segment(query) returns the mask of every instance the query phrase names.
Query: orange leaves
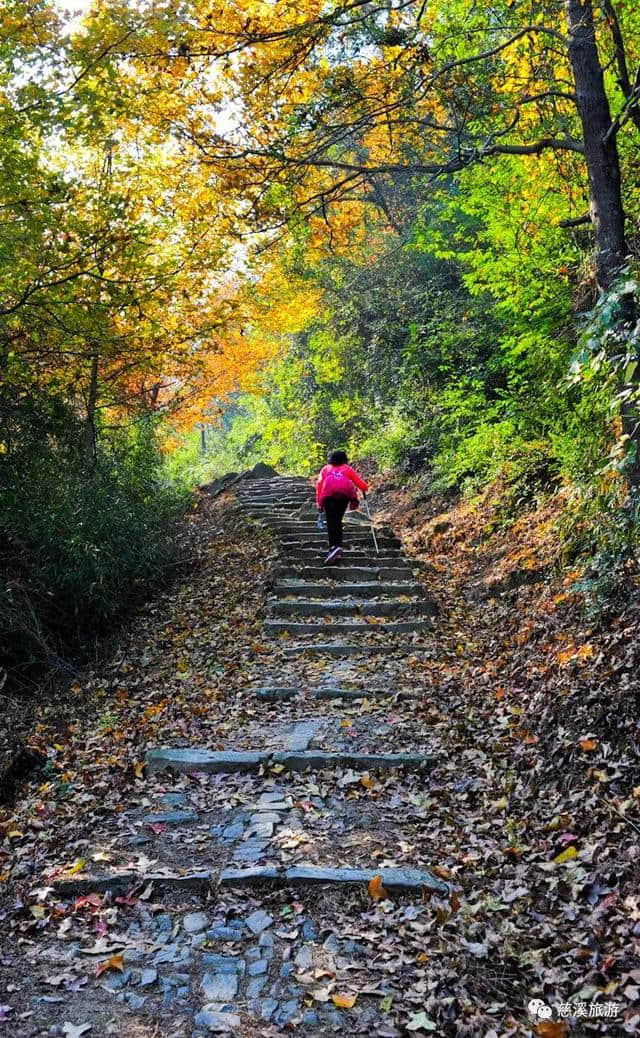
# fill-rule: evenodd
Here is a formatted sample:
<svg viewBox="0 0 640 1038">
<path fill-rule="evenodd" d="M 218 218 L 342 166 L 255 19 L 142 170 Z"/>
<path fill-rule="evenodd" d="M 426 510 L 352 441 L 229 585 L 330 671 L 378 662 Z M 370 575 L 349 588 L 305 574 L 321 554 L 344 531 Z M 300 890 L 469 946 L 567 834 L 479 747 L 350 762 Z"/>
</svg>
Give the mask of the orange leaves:
<svg viewBox="0 0 640 1038">
<path fill-rule="evenodd" d="M 337 993 L 331 996 L 333 1003 L 339 1008 L 344 1008 L 348 1009 L 353 1008 L 357 1000 L 357 994 Z"/>
<path fill-rule="evenodd" d="M 569 1031 L 569 1024 L 565 1021 L 544 1020 L 538 1022 L 535 1026 L 535 1034 L 543 1038 L 567 1038 Z"/>
<path fill-rule="evenodd" d="M 369 894 L 375 902 L 386 899 L 388 897 L 388 893 L 383 884 L 381 875 L 378 874 L 371 879 L 368 885 Z"/>
<path fill-rule="evenodd" d="M 593 738 L 584 738 L 579 741 L 579 745 L 582 751 L 586 753 L 595 751 L 598 747 L 599 743 L 597 739 Z"/>
<path fill-rule="evenodd" d="M 107 971 L 123 971 L 124 967 L 122 954 L 115 954 L 108 959 L 98 964 L 96 971 L 96 977 L 99 977 Z"/>
</svg>

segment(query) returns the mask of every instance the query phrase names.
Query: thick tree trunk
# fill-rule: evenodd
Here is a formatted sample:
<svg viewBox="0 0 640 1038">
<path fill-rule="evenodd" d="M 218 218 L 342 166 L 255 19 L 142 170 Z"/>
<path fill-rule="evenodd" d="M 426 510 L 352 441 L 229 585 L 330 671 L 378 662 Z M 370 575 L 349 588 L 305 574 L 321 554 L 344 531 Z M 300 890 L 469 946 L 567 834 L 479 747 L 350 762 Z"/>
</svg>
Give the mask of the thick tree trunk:
<svg viewBox="0 0 640 1038">
<path fill-rule="evenodd" d="M 610 108 L 605 88 L 603 71 L 598 54 L 591 0 L 565 0 L 566 19 L 569 35 L 569 53 L 576 89 L 577 105 L 582 126 L 590 190 L 590 213 L 595 235 L 597 277 L 600 290 L 608 290 L 627 258 L 628 254 L 625 236 L 620 167 L 616 136 L 613 130 Z M 622 409 L 623 430 L 632 444 L 627 472 L 631 486 L 640 487 L 640 417 L 635 400 Z M 635 319 L 635 299 L 626 295 L 620 305 L 619 319 L 621 326 L 627 325 L 630 333 Z"/>
<path fill-rule="evenodd" d="M 590 211 L 595 234 L 597 271 L 600 287 L 605 289 L 609 287 L 627 257 L 619 159 L 615 133 L 611 132 L 612 120 L 597 48 L 591 0 L 565 0 L 566 17 L 569 36 L 569 55 L 575 82 L 578 112 L 581 119 L 590 189 Z"/>
</svg>

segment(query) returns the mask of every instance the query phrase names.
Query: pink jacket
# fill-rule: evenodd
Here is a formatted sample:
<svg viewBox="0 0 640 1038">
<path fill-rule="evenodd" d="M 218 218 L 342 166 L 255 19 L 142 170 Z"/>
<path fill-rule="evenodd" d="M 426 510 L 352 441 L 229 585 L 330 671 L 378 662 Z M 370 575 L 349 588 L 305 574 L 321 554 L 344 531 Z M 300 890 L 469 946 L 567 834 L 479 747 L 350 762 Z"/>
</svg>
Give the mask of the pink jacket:
<svg viewBox="0 0 640 1038">
<path fill-rule="evenodd" d="M 324 497 L 330 495 L 325 495 L 324 490 L 327 475 L 332 471 L 338 470 L 344 475 L 349 478 L 356 487 L 365 492 L 369 489 L 368 485 L 350 466 L 346 464 L 335 466 L 329 464 L 324 466 L 318 476 L 316 484 L 316 499 L 318 508 L 322 508 Z M 357 502 L 357 493 L 354 498 Z"/>
</svg>

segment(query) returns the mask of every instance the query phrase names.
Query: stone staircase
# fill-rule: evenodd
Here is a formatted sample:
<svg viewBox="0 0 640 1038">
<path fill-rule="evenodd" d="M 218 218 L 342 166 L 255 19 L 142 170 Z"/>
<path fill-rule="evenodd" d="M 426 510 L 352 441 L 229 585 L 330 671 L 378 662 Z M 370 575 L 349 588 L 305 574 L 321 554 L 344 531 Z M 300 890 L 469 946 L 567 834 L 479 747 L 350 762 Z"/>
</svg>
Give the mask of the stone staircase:
<svg viewBox="0 0 640 1038">
<path fill-rule="evenodd" d="M 449 885 L 413 857 L 413 832 L 424 816 L 419 789 L 435 759 L 408 701 L 403 721 L 406 743 L 398 749 L 389 685 L 370 681 L 376 653 L 386 653 L 403 668 L 407 657 L 427 648 L 435 607 L 426 599 L 397 538 L 389 530 L 379 529 L 380 556 L 375 553 L 369 527 L 353 517 L 346 522 L 345 559 L 339 567 L 322 567 L 327 541 L 316 528 L 313 489 L 305 479 L 280 477 L 243 482 L 236 495 L 246 513 L 262 522 L 279 538 L 280 554 L 264 627 L 267 655 L 255 664 L 263 683 L 249 690 L 255 708 L 243 716 L 235 746 L 160 746 L 147 750 L 145 807 L 120 810 L 102 820 L 96 832 L 97 860 L 110 860 L 109 868 L 51 880 L 57 898 L 124 897 L 139 916 L 123 956 L 124 970 L 105 982 L 125 1013 L 145 1013 L 163 1022 L 167 1014 L 186 1014 L 188 1035 L 197 1038 L 216 1032 L 246 1038 L 300 1027 L 302 1034 L 388 1033 L 375 1002 L 342 1012 L 319 987 L 317 976 L 335 977 L 326 990 L 361 975 L 368 986 L 373 951 L 336 932 L 354 926 L 371 904 L 369 886 L 382 883 L 383 896 L 411 900 L 410 920 L 432 911 L 427 898 L 448 900 Z M 169 907 L 151 916 L 131 893 L 150 890 Z M 375 999 L 400 997 L 401 989 L 383 972 Z M 363 807 L 348 797 L 352 785 L 374 791 Z"/>
<path fill-rule="evenodd" d="M 422 635 L 431 631 L 434 604 L 426 599 L 397 538 L 388 528 L 377 530 L 378 554 L 375 549 L 369 524 L 362 521 L 360 514 L 347 513 L 345 520 L 345 555 L 338 567 L 324 567 L 322 563 L 327 550 L 326 535 L 317 528 L 313 489 L 308 482 L 298 477 L 254 480 L 239 492 L 238 498 L 247 510 L 266 524 L 278 536 L 282 559 L 269 603 L 269 614 L 264 627 L 269 635 L 296 636 L 296 642 L 285 647 L 287 657 L 309 654 L 336 657 L 364 654 L 417 651 L 422 643 L 417 637 L 413 642 L 397 641 L 397 635 Z"/>
</svg>

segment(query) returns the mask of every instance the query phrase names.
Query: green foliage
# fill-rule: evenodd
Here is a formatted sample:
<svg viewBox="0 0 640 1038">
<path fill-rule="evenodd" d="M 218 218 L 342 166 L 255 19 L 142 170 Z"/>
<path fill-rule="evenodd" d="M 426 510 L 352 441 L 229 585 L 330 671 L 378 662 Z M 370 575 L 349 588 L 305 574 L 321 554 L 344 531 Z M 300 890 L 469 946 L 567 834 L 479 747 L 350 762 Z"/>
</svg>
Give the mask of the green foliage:
<svg viewBox="0 0 640 1038">
<path fill-rule="evenodd" d="M 45 397 L 40 407 L 32 400 L 22 408 L 3 402 L 3 451 L 0 455 L 0 559 L 5 576 L 0 597 L 0 655 L 11 676 L 19 685 L 49 669 L 56 669 L 67 654 L 82 654 L 98 634 L 103 633 L 119 614 L 165 578 L 172 520 L 188 503 L 184 492 L 165 479 L 152 425 L 146 421 L 101 437 L 95 465 L 88 473 L 83 466 L 83 428 L 62 402 Z"/>
</svg>

